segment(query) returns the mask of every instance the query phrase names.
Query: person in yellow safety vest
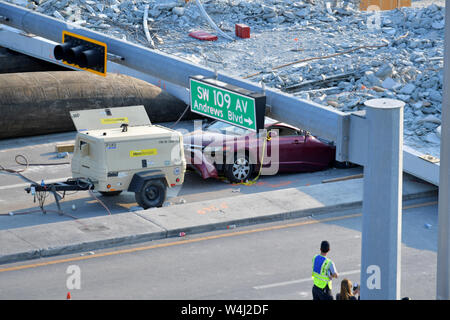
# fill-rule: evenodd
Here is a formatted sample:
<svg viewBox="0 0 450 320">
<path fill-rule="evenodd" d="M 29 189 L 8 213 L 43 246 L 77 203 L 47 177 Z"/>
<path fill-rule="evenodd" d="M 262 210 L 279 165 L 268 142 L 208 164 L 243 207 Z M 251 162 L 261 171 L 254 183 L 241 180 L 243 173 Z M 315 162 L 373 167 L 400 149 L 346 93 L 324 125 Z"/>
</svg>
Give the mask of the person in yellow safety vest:
<svg viewBox="0 0 450 320">
<path fill-rule="evenodd" d="M 313 300 L 333 300 L 332 289 L 332 279 L 339 277 L 334 264 L 330 259 L 326 257 L 330 249 L 330 245 L 328 241 L 322 241 L 320 249 L 321 253 L 314 256 L 313 260 L 312 275 L 314 283 L 312 290 Z"/>
</svg>

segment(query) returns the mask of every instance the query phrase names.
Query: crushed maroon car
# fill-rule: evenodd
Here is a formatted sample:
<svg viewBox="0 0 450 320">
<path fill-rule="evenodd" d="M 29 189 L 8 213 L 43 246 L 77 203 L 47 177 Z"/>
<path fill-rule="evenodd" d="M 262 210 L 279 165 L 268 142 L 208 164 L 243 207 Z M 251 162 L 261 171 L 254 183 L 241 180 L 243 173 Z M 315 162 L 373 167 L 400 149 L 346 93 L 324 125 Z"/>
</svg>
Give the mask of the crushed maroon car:
<svg viewBox="0 0 450 320">
<path fill-rule="evenodd" d="M 185 155 L 188 167 L 198 172 L 204 179 L 211 178 L 217 178 L 222 174 L 231 182 L 241 182 L 250 179 L 253 174 L 259 172 L 263 175 L 276 174 L 280 172 L 312 172 L 326 169 L 334 164 L 336 148 L 333 143 L 313 136 L 304 130 L 292 126 L 266 117 L 265 122 L 265 129 L 257 133 L 220 121 L 215 121 L 203 128 L 184 135 L 184 145 Z"/>
</svg>

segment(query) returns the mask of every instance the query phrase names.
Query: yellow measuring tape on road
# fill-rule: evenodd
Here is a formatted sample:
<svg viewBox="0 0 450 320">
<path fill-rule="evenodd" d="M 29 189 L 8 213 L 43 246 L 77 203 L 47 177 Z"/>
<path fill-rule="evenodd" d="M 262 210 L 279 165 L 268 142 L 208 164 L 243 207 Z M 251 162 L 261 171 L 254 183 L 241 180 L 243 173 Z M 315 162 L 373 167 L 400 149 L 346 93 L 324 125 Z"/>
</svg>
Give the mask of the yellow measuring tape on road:
<svg viewBox="0 0 450 320">
<path fill-rule="evenodd" d="M 264 159 L 266 145 L 268 140 L 269 142 L 271 138 L 268 133 L 266 137 L 264 140 L 264 142 L 262 152 L 261 161 L 259 171 L 257 175 L 254 179 L 250 181 L 237 183 L 238 184 L 249 186 L 255 184 L 259 178 L 261 173 Z"/>
</svg>

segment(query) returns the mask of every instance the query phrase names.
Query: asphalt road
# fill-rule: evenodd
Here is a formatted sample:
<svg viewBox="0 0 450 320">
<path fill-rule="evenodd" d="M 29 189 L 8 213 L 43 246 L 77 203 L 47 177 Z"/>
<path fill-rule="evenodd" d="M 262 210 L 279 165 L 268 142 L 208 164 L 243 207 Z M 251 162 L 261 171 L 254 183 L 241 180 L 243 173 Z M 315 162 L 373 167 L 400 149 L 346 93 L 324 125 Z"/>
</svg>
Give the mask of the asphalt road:
<svg viewBox="0 0 450 320">
<path fill-rule="evenodd" d="M 73 299 L 204 299 L 252 299 L 280 299 L 311 300 L 311 258 L 317 253 L 321 240 L 328 239 L 332 245 L 329 256 L 335 263 L 340 275 L 339 279 L 333 281 L 334 293 L 338 292 L 340 280 L 345 277 L 354 282 L 359 282 L 361 246 L 361 209 L 312 217 L 176 238 L 172 238 L 119 248 L 5 265 L 0 267 L 0 299 L 65 299 L 69 290 Z M 412 201 L 404 204 L 402 229 L 401 272 L 401 297 L 407 296 L 414 300 L 421 299 L 435 299 L 437 228 L 437 198 Z M 72 281 L 75 274 L 80 275 L 76 282 Z M 79 290 L 70 286 L 80 283 Z"/>
<path fill-rule="evenodd" d="M 104 215 L 108 214 L 105 208 L 86 191 L 75 192 L 68 192 L 66 196 L 61 202 L 62 209 L 67 215 L 60 216 L 52 210 L 57 210 L 53 197 L 50 193 L 45 202 L 45 208 L 50 211 L 45 215 L 40 212 L 38 203 L 33 202 L 33 196 L 23 191 L 29 184 L 17 175 L 0 171 L 0 229 L 8 229 L 69 220 L 73 217 L 80 219 Z M 204 180 L 194 172 L 187 172 L 184 184 L 168 190 L 168 196 L 165 205 L 170 205 L 236 196 L 243 194 L 255 193 L 322 183 L 323 180 L 363 173 L 361 167 L 347 169 L 338 169 L 334 168 L 314 173 L 304 173 L 282 174 L 271 176 L 261 176 L 256 184 L 248 185 L 231 184 L 224 180 L 210 179 Z M 70 164 L 56 165 L 43 165 L 45 164 L 66 163 L 70 162 L 72 154 L 67 158 L 60 159 L 56 157 L 55 147 L 57 143 L 68 143 L 73 142 L 76 132 L 64 133 L 33 137 L 4 140 L 0 141 L 0 165 L 6 168 L 17 170 L 25 169 L 14 161 L 16 155 L 24 155 L 31 164 L 42 164 L 29 166 L 23 173 L 26 177 L 38 182 L 43 179 L 47 183 L 59 181 L 64 181 L 71 176 L 71 169 Z M 112 214 L 129 211 L 137 207 L 134 193 L 125 192 L 115 197 L 103 197 L 95 191 L 96 196 L 104 203 Z M 179 122 L 176 128 L 180 130 L 191 131 L 194 126 L 192 121 Z M 171 127 L 172 123 L 167 123 L 166 126 Z M 71 209 L 75 204 L 75 210 Z"/>
</svg>

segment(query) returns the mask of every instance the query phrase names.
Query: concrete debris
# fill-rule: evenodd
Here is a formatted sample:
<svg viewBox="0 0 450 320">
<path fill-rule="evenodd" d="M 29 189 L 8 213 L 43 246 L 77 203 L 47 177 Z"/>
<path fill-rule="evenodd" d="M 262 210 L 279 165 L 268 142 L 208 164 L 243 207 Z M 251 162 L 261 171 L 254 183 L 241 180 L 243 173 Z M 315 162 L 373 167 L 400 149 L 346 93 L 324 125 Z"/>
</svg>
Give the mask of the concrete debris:
<svg viewBox="0 0 450 320">
<path fill-rule="evenodd" d="M 418 121 L 418 122 L 422 123 L 423 122 L 429 122 L 440 125 L 441 124 L 441 120 L 437 117 L 433 115 L 428 115 L 426 116 Z"/>
<path fill-rule="evenodd" d="M 435 131 L 436 134 L 439 139 L 441 138 L 441 126 L 438 126 Z"/>
<path fill-rule="evenodd" d="M 376 92 L 383 92 L 386 90 L 378 86 L 372 86 L 374 87 L 370 88 Z"/>
<path fill-rule="evenodd" d="M 382 80 L 386 79 L 386 78 L 391 76 L 393 72 L 393 65 L 389 63 L 381 66 L 375 74 L 375 76 Z"/>
<path fill-rule="evenodd" d="M 401 84 L 393 80 L 392 78 L 388 77 L 382 83 L 382 87 L 386 89 L 393 90 L 397 89 L 402 86 L 401 85 Z"/>
<path fill-rule="evenodd" d="M 409 83 L 404 86 L 403 87 L 400 91 L 400 93 L 410 95 L 413 93 L 416 88 L 415 84 Z"/>
<path fill-rule="evenodd" d="M 80 256 L 84 256 L 95 255 L 95 252 L 94 251 L 90 251 L 85 253 L 80 253 Z"/>
<path fill-rule="evenodd" d="M 150 38 L 156 38 L 155 49 L 232 75 L 244 78 L 256 74 L 248 80 L 285 91 L 289 88 L 296 87 L 295 96 L 348 112 L 364 110 L 364 101 L 375 98 L 390 98 L 404 101 L 404 140 L 406 144 L 439 158 L 439 148 L 428 141 L 439 139 L 436 127 L 441 116 L 442 100 L 444 41 L 444 1 L 413 1 L 413 6 L 387 11 L 358 11 L 356 0 L 341 1 L 321 0 L 310 1 L 294 0 L 202 0 L 203 8 L 220 30 L 214 29 L 203 16 L 196 0 L 117 0 L 33 1 L 9 0 L 45 14 L 122 39 L 148 46 Z M 202 42 L 188 36 L 193 30 L 202 30 L 219 35 L 219 31 L 233 37 L 233 42 L 223 36 L 214 42 Z M 250 39 L 234 38 L 234 25 L 242 22 L 251 27 L 252 35 Z M 375 45 L 380 47 L 353 50 L 354 48 Z M 146 6 L 148 6 L 146 23 L 142 23 Z M 332 78 L 344 74 L 356 74 L 345 78 Z M 313 81 L 318 81 L 314 87 L 302 85 Z M 326 56 L 330 58 L 314 60 L 309 58 Z M 144 30 L 144 25 L 148 25 L 148 35 Z M 300 64 L 291 62 L 306 60 Z M 286 66 L 275 70 L 274 66 Z"/>
<path fill-rule="evenodd" d="M 173 13 L 179 16 L 183 16 L 184 14 L 184 8 L 182 7 L 174 7 L 172 10 Z"/>
</svg>

